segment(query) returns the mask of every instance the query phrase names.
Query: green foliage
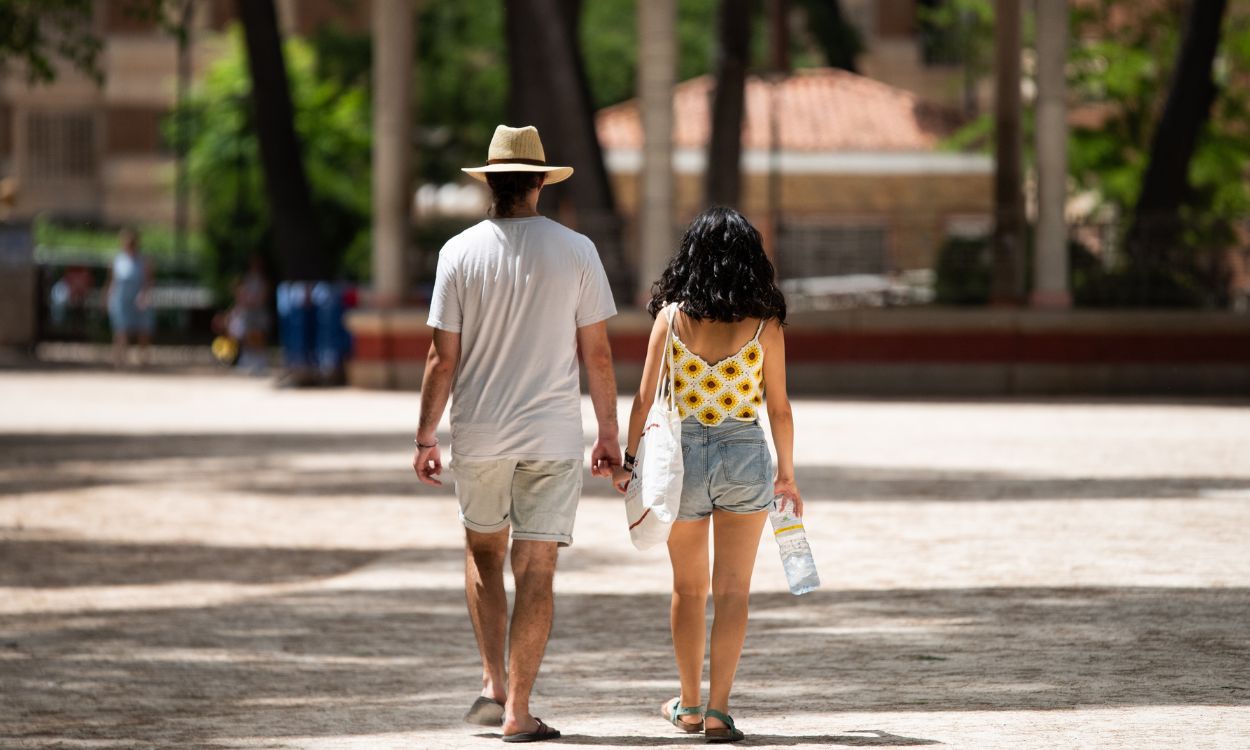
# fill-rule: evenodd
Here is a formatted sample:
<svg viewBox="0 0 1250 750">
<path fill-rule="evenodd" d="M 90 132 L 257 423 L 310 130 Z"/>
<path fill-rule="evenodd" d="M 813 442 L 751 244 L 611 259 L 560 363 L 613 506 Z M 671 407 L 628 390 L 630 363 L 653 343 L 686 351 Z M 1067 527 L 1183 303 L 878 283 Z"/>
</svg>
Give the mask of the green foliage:
<svg viewBox="0 0 1250 750">
<path fill-rule="evenodd" d="M 28 84 L 47 83 L 56 78 L 56 59 L 62 59 L 99 82 L 103 80 L 98 65 L 98 58 L 103 44 L 92 32 L 93 1 L 89 0 L 0 0 L 0 74 L 6 74 L 14 61 L 22 63 Z"/>
<path fill-rule="evenodd" d="M 433 2 L 423 4 L 418 23 L 418 60 L 415 71 L 420 99 L 417 112 L 420 139 L 418 163 L 422 181 L 440 183 L 456 181 L 461 177 L 459 168 L 482 161 L 496 125 L 506 120 L 508 77 L 502 3 L 474 0 L 463 2 Z"/>
<path fill-rule="evenodd" d="M 948 237 L 939 250 L 935 273 L 935 300 L 938 304 L 955 305 L 983 305 L 989 302 L 991 292 L 993 261 L 990 237 Z M 1121 300 L 1124 284 L 1117 275 L 1104 269 L 1097 257 L 1078 241 L 1068 241 L 1069 281 L 1077 304 L 1112 306 Z M 1033 231 L 1028 231 L 1025 256 L 1026 270 L 1026 285 L 1031 287 L 1033 263 Z"/>
<path fill-rule="evenodd" d="M 971 70 L 973 76 L 979 78 L 989 73 L 992 65 L 994 22 L 994 13 L 991 0 L 949 0 L 941 3 L 927 6 L 922 4 L 917 5 L 918 17 L 921 23 L 928 55 L 933 59 L 949 62 L 957 61 Z"/>
<path fill-rule="evenodd" d="M 1132 6 L 1132 23 L 1123 22 L 1124 6 L 1112 0 L 1071 5 L 1071 40 L 1067 70 L 1070 106 L 1081 114 L 1083 124 L 1072 127 L 1068 139 L 1069 177 L 1077 189 L 1097 197 L 1096 214 L 1101 220 L 1123 222 L 1133 214 L 1150 154 L 1151 138 L 1168 93 L 1187 4 L 1176 0 Z M 1146 268 L 1118 267 L 1076 280 L 1076 302 L 1089 305 L 1144 304 L 1208 304 L 1222 297 L 1222 276 L 1215 258 L 1235 241 L 1234 224 L 1250 212 L 1250 95 L 1244 82 L 1250 78 L 1250 18 L 1232 13 L 1225 20 L 1215 70 L 1219 93 L 1209 122 L 1201 134 L 1188 170 L 1192 193 L 1181 214 L 1182 244 L 1167 262 L 1170 267 Z M 947 149 L 992 149 L 993 122 L 988 114 L 967 125 L 944 144 Z M 955 6 L 983 6 L 992 23 L 992 10 L 986 0 L 960 0 L 927 13 L 932 22 L 951 25 Z M 1025 163 L 1033 159 L 1032 112 L 1025 108 Z M 983 32 L 987 50 L 993 34 Z M 1127 254 L 1117 254 L 1128 264 Z"/>
<path fill-rule="evenodd" d="M 581 42 L 595 109 L 625 101 L 636 96 L 637 46 L 636 4 L 634 0 L 598 0 L 585 3 L 580 28 Z M 719 0 L 689 0 L 678 3 L 676 31 L 678 54 L 677 81 L 682 81 L 710 72 L 714 61 L 716 17 Z"/>
<path fill-rule="evenodd" d="M 938 304 L 951 305 L 981 305 L 987 303 L 990 295 L 992 262 L 989 241 L 985 238 L 948 237 L 939 249 L 935 271 L 935 300 Z"/>
<path fill-rule="evenodd" d="M 250 99 L 250 76 L 238 32 L 231 37 L 229 53 L 216 62 L 193 91 L 185 111 L 193 134 L 188 161 L 190 180 L 194 183 L 211 264 L 213 286 L 224 290 L 232 277 L 242 271 L 250 254 L 270 258 L 271 229 Z M 310 186 L 318 232 L 323 251 L 335 262 L 337 275 L 358 279 L 367 273 L 367 263 L 361 268 L 359 247 L 367 247 L 370 221 L 371 127 L 368 94 L 363 87 L 335 74 L 318 75 L 318 58 L 311 44 L 291 39 L 284 46 L 297 132 L 303 146 L 304 166 Z"/>
<path fill-rule="evenodd" d="M 63 223 L 39 216 L 34 222 L 32 227 L 39 261 L 57 263 L 73 260 L 90 259 L 101 262 L 111 259 L 119 249 L 117 229 Z M 168 225 L 138 225 L 141 251 L 146 255 L 155 259 L 159 267 L 176 275 L 196 275 L 204 266 L 209 253 L 204 235 L 196 232 L 188 234 L 185 256 L 178 254 L 174 232 Z"/>
</svg>

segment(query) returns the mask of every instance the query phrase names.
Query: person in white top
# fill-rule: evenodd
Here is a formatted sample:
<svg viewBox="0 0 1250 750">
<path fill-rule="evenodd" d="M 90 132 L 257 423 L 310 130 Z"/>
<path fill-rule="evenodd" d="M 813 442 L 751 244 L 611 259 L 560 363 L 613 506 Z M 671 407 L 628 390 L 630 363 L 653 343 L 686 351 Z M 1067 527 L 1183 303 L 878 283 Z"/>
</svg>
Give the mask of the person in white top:
<svg viewBox="0 0 1250 750">
<path fill-rule="evenodd" d="M 461 520 L 466 529 L 466 598 L 483 665 L 483 689 L 464 719 L 471 723 L 502 727 L 504 742 L 525 742 L 558 738 L 560 733 L 529 713 L 529 699 L 549 634 L 553 609 L 552 583 L 559 546 L 569 546 L 584 473 L 578 362 L 579 349 L 598 423 L 598 435 L 591 452 L 591 474 L 609 478 L 621 461 L 616 414 L 616 389 L 605 321 L 617 312 L 604 270 L 592 241 L 537 213 L 537 204 L 543 185 L 567 179 L 572 168 L 548 166 L 536 129 L 500 126 L 491 141 L 488 166 L 463 170 L 491 185 L 492 216 L 448 241 L 441 250 L 429 318 L 434 337 L 426 365 L 413 466 L 423 483 L 441 485 L 442 458 L 435 431 L 450 397 L 453 467 Z M 503 576 L 510 531 L 516 594 L 510 629 Z"/>
</svg>

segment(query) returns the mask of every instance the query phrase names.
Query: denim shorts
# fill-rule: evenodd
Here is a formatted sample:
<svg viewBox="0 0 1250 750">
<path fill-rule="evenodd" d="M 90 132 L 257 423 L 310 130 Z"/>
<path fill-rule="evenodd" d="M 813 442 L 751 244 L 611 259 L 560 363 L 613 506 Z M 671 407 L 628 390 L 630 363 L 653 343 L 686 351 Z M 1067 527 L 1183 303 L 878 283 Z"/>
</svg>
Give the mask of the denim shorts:
<svg viewBox="0 0 1250 750">
<path fill-rule="evenodd" d="M 707 427 L 692 416 L 682 422 L 682 436 L 684 476 L 678 520 L 696 520 L 709 516 L 714 508 L 736 513 L 751 513 L 765 509 L 773 499 L 773 464 L 763 431 L 758 421 L 746 422 L 727 420 L 716 426 Z"/>
</svg>

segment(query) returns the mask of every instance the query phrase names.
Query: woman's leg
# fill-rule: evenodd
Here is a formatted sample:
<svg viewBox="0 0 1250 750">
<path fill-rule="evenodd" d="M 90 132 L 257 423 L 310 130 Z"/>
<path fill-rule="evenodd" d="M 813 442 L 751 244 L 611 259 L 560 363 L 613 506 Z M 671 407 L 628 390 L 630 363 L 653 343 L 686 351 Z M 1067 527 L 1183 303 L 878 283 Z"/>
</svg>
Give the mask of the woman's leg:
<svg viewBox="0 0 1250 750">
<path fill-rule="evenodd" d="M 714 604 L 714 617 L 711 636 L 711 660 L 708 708 L 728 713 L 729 696 L 744 642 L 747 623 L 750 584 L 762 529 L 767 513 L 763 511 L 743 514 L 716 509 L 713 514 L 714 558 L 712 589 Z M 714 728 L 724 726 L 718 719 L 707 718 L 707 725 Z"/>
<path fill-rule="evenodd" d="M 706 623 L 705 614 L 709 585 L 708 529 L 710 520 L 706 517 L 698 520 L 674 522 L 667 543 L 673 571 L 673 590 L 671 608 L 671 626 L 676 660 L 681 682 L 681 706 L 701 706 L 701 686 L 705 648 Z M 682 718 L 696 724 L 700 719 L 697 715 Z"/>
</svg>

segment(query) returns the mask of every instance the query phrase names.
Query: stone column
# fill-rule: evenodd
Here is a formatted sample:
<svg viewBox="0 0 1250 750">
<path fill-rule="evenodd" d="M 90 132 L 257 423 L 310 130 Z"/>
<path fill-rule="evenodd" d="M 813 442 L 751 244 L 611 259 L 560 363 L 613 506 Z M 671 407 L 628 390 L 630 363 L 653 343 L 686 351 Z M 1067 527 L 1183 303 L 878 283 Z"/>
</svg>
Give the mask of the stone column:
<svg viewBox="0 0 1250 750">
<path fill-rule="evenodd" d="M 408 287 L 405 261 L 412 202 L 410 171 L 410 156 L 412 133 L 412 77 L 415 23 L 412 0 L 373 0 L 373 29 L 374 43 L 373 66 L 374 96 L 373 105 L 374 133 L 373 156 L 373 244 L 372 264 L 374 304 L 381 307 L 393 306 L 403 302 Z"/>
<path fill-rule="evenodd" d="M 639 203 L 639 256 L 636 298 L 641 304 L 650 299 L 650 285 L 658 279 L 674 250 L 673 211 L 675 199 L 672 167 L 673 145 L 672 135 L 673 127 L 672 97 L 676 74 L 676 8 L 674 0 L 648 0 L 637 3 L 639 40 L 638 75 L 639 100 L 643 137 Z"/>
<path fill-rule="evenodd" d="M 1038 210 L 1034 256 L 1034 281 L 1031 299 L 1032 307 L 1066 309 L 1071 306 L 1065 216 L 1067 166 L 1066 84 L 1065 73 L 1068 27 L 1067 0 L 1036 0 L 1037 97 L 1036 106 L 1036 157 L 1038 184 Z"/>
</svg>

